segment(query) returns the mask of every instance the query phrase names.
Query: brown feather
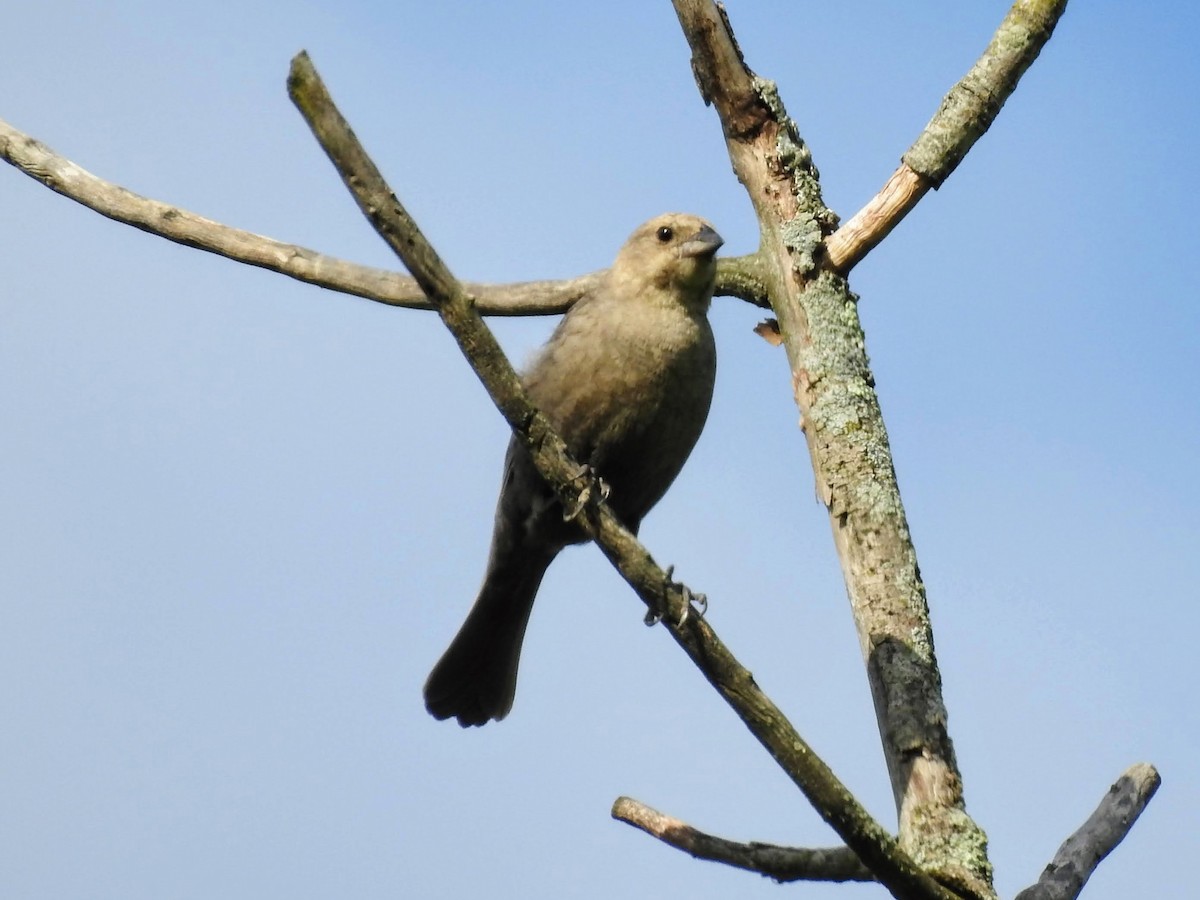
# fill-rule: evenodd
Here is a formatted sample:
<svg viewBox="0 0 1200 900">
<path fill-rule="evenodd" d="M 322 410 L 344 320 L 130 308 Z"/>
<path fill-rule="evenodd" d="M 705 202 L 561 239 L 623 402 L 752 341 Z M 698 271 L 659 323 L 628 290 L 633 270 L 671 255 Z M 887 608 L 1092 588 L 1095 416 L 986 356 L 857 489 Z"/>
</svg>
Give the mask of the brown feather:
<svg viewBox="0 0 1200 900">
<path fill-rule="evenodd" d="M 625 525 L 633 531 L 675 479 L 699 437 L 710 407 L 716 368 L 715 344 L 707 318 L 715 277 L 715 254 L 722 240 L 702 218 L 678 213 L 657 217 L 639 227 L 625 243 L 599 289 L 575 302 L 522 379 L 532 399 L 561 434 L 575 458 L 591 466 L 610 488 L 608 502 Z M 461 726 L 478 725 L 506 716 L 513 703 L 522 641 L 536 594 L 547 567 L 564 547 L 587 539 L 577 524 L 564 522 L 562 507 L 536 471 L 522 445 L 513 438 L 507 452 L 487 572 L 479 594 L 463 626 L 427 680 L 424 691 L 427 710 L 438 719 L 456 718 Z"/>
</svg>

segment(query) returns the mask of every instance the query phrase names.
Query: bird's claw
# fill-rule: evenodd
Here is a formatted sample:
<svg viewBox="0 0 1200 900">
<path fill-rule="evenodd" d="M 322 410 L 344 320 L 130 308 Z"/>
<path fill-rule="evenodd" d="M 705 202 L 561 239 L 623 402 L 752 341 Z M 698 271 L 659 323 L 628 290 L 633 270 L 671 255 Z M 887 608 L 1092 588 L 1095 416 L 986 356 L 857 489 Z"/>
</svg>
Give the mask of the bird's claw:
<svg viewBox="0 0 1200 900">
<path fill-rule="evenodd" d="M 590 465 L 582 464 L 573 476 L 574 481 L 584 480 L 584 485 L 573 503 L 564 506 L 563 521 L 570 522 L 577 518 L 592 499 L 593 486 L 598 486 L 599 500 L 607 500 L 611 489 L 607 482 L 603 478 L 599 477 Z"/>
<path fill-rule="evenodd" d="M 686 585 L 673 581 L 674 565 L 667 567 L 663 598 L 663 603 L 658 607 L 649 609 L 644 618 L 644 623 L 648 626 L 653 626 L 664 618 L 666 610 L 666 594 L 673 587 L 679 589 L 683 596 L 684 605 L 676 626 L 681 627 L 685 624 L 694 608 L 697 615 L 702 619 L 707 612 L 708 604 L 706 595 L 702 593 L 693 593 Z"/>
</svg>

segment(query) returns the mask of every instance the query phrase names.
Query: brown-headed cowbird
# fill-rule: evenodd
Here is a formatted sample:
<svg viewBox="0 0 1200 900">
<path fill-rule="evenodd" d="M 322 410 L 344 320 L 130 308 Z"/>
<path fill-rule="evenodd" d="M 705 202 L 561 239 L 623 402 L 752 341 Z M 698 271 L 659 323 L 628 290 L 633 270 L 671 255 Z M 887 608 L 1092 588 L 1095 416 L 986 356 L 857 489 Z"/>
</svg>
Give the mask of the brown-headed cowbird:
<svg viewBox="0 0 1200 900">
<path fill-rule="evenodd" d="M 688 214 L 664 214 L 638 227 L 623 246 L 600 288 L 573 304 L 522 379 L 531 398 L 563 437 L 573 457 L 592 468 L 608 488 L 608 502 L 618 518 L 634 532 L 680 471 L 701 432 L 709 411 L 715 376 L 715 344 L 707 316 L 714 288 L 715 254 L 724 241 L 706 221 Z M 564 517 L 563 507 L 535 469 L 524 446 L 514 436 L 507 451 L 488 564 L 482 588 L 464 624 L 431 673 L 423 690 L 427 709 L 436 719 L 456 718 L 462 727 L 505 718 L 513 703 L 522 642 L 535 596 L 547 567 L 565 546 L 587 540 L 579 524 Z"/>
</svg>

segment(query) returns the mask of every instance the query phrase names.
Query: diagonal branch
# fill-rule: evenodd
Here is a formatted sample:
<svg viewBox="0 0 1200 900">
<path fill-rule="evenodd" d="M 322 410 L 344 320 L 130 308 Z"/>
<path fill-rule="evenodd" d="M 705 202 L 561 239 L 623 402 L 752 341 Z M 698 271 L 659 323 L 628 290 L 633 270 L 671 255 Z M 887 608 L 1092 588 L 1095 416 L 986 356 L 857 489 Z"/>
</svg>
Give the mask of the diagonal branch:
<svg viewBox="0 0 1200 900">
<path fill-rule="evenodd" d="M 931 188 L 936 189 L 950 175 L 978 139 L 986 132 L 1024 74 L 1051 36 L 1068 0 L 1017 0 L 997 30 L 985 51 L 963 78 L 948 93 L 931 121 L 906 153 L 901 164 L 875 198 L 826 240 L 827 264 L 844 275 L 866 256 L 907 214 Z"/>
<path fill-rule="evenodd" d="M 671 635 L 844 841 L 873 869 L 896 897 L 954 900 L 956 896 L 923 873 L 820 760 L 700 615 L 690 612 L 690 591 L 672 581 L 603 501 L 591 500 L 580 523 L 651 611 L 659 612 Z M 288 82 L 289 92 L 367 218 L 415 276 L 513 430 L 528 448 L 539 472 L 569 507 L 580 493 L 579 464 L 569 458 L 564 443 L 528 399 L 516 375 L 461 284 L 457 282 L 398 201 L 333 104 L 306 54 L 294 58 Z"/>
<path fill-rule="evenodd" d="M 762 874 L 779 882 L 812 881 L 845 882 L 875 882 L 875 876 L 848 847 L 822 848 L 796 848 L 760 842 L 740 843 L 710 835 L 628 797 L 621 797 L 613 804 L 612 817 L 631 825 L 675 848 L 688 853 L 695 858 L 722 863 Z"/>
<path fill-rule="evenodd" d="M 306 283 L 398 307 L 430 309 L 430 304 L 414 279 L 400 273 L 364 266 L 223 224 L 161 201 L 147 198 L 98 177 L 0 119 L 0 157 L 20 171 L 54 191 L 106 217 L 157 236 L 242 263 L 274 271 Z M 549 280 L 502 285 L 465 283 L 481 314 L 511 316 L 560 314 L 579 298 L 593 289 L 605 273 L 601 271 L 561 281 Z M 717 293 L 765 306 L 765 292 L 758 274 L 754 255 L 719 260 Z"/>
<path fill-rule="evenodd" d="M 1097 808 L 1087 820 L 1061 847 L 1036 883 L 1018 894 L 1016 900 L 1075 900 L 1098 865 L 1126 836 L 1162 783 L 1158 772 L 1149 764 L 1135 764 L 1126 771 L 1110 789 Z"/>
</svg>

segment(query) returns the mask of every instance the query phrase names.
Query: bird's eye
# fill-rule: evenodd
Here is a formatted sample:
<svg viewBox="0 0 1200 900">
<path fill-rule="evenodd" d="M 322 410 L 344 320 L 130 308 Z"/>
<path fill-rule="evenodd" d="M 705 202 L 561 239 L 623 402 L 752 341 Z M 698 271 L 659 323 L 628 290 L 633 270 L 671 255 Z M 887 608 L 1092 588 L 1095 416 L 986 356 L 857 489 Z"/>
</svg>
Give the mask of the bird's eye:
<svg viewBox="0 0 1200 900">
<path fill-rule="evenodd" d="M 659 228 L 656 234 L 659 241 L 665 243 L 670 241 L 674 236 L 674 232 L 672 228 L 665 226 Z"/>
</svg>

